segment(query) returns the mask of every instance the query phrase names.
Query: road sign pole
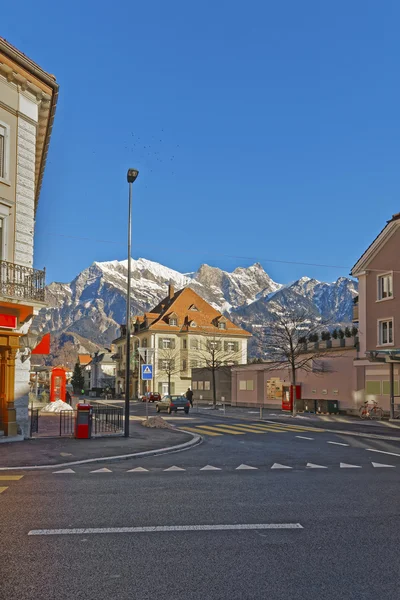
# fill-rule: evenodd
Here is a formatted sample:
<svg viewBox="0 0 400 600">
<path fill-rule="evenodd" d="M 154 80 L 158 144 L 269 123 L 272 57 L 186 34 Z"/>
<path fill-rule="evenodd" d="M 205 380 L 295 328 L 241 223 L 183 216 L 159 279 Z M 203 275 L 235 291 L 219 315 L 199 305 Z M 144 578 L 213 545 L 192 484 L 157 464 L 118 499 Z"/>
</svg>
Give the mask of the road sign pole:
<svg viewBox="0 0 400 600">
<path fill-rule="evenodd" d="M 130 398 L 130 305 L 131 283 L 131 232 L 132 210 L 132 183 L 128 177 L 129 187 L 129 197 L 128 220 L 128 258 L 127 291 L 126 314 L 126 359 L 125 382 L 125 409 L 124 436 L 129 438 L 129 420 Z"/>
</svg>

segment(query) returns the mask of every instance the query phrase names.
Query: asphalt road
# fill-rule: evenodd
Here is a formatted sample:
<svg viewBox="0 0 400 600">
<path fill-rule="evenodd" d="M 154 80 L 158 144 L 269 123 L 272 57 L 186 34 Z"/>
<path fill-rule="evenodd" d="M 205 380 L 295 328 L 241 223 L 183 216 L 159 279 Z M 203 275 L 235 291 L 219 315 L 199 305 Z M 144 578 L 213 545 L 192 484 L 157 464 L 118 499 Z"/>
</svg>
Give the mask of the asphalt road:
<svg viewBox="0 0 400 600">
<path fill-rule="evenodd" d="M 203 444 L 189 451 L 145 459 L 73 467 L 74 473 L 26 472 L 20 480 L 0 481 L 5 490 L 0 495 L 0 561 L 2 598 L 37 599 L 35 598 L 100 600 L 191 599 L 306 599 L 317 600 L 397 598 L 399 573 L 398 542 L 400 534 L 400 443 L 318 431 L 298 431 L 291 426 L 247 431 L 249 421 L 231 420 L 232 429 L 222 432 L 224 421 L 210 417 L 185 419 L 184 415 L 176 415 L 175 425 L 194 428 L 208 427 L 215 435 L 205 435 Z"/>
</svg>

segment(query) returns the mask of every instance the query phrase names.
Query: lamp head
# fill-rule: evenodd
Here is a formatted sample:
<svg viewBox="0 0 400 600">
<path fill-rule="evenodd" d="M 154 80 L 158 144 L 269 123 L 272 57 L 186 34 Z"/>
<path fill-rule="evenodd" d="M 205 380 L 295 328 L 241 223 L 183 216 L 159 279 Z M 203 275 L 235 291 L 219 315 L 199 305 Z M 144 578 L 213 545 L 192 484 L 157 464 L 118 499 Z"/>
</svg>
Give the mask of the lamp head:
<svg viewBox="0 0 400 600">
<path fill-rule="evenodd" d="M 128 183 L 133 183 L 136 179 L 139 173 L 139 171 L 135 169 L 128 169 L 127 175 L 127 179 Z"/>
</svg>

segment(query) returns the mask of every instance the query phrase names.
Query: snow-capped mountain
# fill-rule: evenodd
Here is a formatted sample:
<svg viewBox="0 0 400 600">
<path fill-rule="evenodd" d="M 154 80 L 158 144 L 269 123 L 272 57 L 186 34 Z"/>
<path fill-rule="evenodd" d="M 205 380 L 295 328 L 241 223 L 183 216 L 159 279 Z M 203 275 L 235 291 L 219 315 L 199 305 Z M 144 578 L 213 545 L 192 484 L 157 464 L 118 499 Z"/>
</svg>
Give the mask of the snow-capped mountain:
<svg viewBox="0 0 400 600">
<path fill-rule="evenodd" d="M 305 277 L 291 284 L 285 285 L 274 282 L 258 263 L 246 268 L 238 267 L 232 273 L 204 264 L 194 273 L 184 274 L 143 258 L 132 260 L 132 293 L 131 298 L 132 314 L 139 314 L 149 310 L 167 295 L 168 284 L 172 283 L 177 290 L 188 285 L 216 308 L 257 336 L 257 328 L 267 317 L 276 300 L 287 306 L 303 307 L 335 322 L 351 322 L 352 298 L 357 293 L 355 281 L 342 277 L 333 283 L 324 283 Z M 69 344 L 69 348 L 94 344 L 106 348 L 118 334 L 120 324 L 125 322 L 127 273 L 127 261 L 111 261 L 107 262 L 95 262 L 81 273 L 70 283 L 51 283 L 47 288 L 48 309 L 41 309 L 34 325 L 42 332 L 50 331 L 54 340 L 51 359 L 58 360 L 64 342 Z"/>
</svg>

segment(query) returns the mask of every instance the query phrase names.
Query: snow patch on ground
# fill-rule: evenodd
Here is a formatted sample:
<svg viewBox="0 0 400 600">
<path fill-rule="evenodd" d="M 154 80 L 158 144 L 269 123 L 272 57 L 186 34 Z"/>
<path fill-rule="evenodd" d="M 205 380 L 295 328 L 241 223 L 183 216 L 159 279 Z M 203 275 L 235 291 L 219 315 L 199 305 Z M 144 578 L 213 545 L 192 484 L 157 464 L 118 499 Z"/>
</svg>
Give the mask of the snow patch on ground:
<svg viewBox="0 0 400 600">
<path fill-rule="evenodd" d="M 73 409 L 70 405 L 65 402 L 61 400 L 56 400 L 58 401 L 48 403 L 41 411 L 41 413 L 58 413 L 65 410 L 66 411 L 73 411 Z"/>
</svg>

